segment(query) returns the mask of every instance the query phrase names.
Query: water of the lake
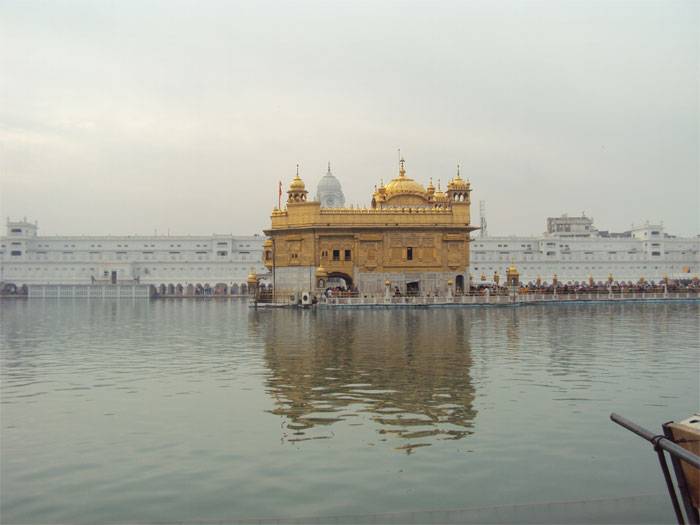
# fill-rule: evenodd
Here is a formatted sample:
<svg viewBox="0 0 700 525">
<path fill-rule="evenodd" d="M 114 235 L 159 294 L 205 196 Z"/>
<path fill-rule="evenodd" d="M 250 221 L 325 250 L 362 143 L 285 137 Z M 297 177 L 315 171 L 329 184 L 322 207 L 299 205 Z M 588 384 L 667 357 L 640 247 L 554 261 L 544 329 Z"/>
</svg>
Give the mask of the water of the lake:
<svg viewBox="0 0 700 525">
<path fill-rule="evenodd" d="M 608 420 L 613 410 L 657 432 L 664 421 L 684 419 L 699 408 L 700 304 L 621 304 L 396 310 L 299 311 L 254 311 L 243 300 L 157 301 L 19 300 L 1 302 L 0 509 L 2 523 L 100 523 L 232 521 L 261 517 L 339 517 L 335 521 L 674 521 L 655 453 L 646 442 Z"/>
</svg>

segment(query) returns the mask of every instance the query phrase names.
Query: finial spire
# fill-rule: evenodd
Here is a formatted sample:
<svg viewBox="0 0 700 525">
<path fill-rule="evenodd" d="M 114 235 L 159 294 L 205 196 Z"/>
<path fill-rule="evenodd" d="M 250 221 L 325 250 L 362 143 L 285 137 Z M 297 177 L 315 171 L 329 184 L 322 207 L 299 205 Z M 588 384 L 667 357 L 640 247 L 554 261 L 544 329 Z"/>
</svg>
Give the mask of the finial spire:
<svg viewBox="0 0 700 525">
<path fill-rule="evenodd" d="M 460 165 L 458 162 L 457 167 L 457 178 L 460 178 Z"/>
<path fill-rule="evenodd" d="M 328 173 L 331 173 L 331 168 L 330 161 L 328 161 Z"/>
<path fill-rule="evenodd" d="M 401 177 L 404 177 L 405 175 L 405 160 L 401 157 L 399 162 L 400 166 L 400 168 L 399 172 Z"/>
<path fill-rule="evenodd" d="M 296 175 L 298 178 L 299 174 L 299 165 L 297 162 L 296 167 Z"/>
</svg>

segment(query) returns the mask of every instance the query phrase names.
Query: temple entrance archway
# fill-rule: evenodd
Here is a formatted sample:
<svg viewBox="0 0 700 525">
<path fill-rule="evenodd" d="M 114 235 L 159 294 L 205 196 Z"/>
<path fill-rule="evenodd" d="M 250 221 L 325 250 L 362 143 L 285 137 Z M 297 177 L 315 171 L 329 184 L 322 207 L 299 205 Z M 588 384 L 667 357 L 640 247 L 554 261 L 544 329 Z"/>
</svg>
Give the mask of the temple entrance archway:
<svg viewBox="0 0 700 525">
<path fill-rule="evenodd" d="M 457 291 L 460 293 L 464 292 L 465 288 L 464 287 L 464 276 L 462 275 L 457 275 L 455 280 L 456 286 Z"/>
<path fill-rule="evenodd" d="M 341 272 L 329 272 L 329 275 L 326 284 L 327 287 L 332 288 L 338 287 L 343 288 L 350 290 L 353 284 L 353 280 L 351 276 Z"/>
</svg>

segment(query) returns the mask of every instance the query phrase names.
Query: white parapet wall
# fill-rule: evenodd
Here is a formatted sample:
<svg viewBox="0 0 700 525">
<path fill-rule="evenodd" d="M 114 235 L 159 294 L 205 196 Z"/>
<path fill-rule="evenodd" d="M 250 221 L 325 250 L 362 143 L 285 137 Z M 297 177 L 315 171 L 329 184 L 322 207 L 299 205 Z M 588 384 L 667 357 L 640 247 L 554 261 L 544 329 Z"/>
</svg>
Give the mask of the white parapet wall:
<svg viewBox="0 0 700 525">
<path fill-rule="evenodd" d="M 138 298 L 147 299 L 151 297 L 151 286 L 143 284 L 126 284 L 92 285 L 85 284 L 79 285 L 64 285 L 39 284 L 28 286 L 28 298 L 126 298 L 133 299 Z"/>
</svg>

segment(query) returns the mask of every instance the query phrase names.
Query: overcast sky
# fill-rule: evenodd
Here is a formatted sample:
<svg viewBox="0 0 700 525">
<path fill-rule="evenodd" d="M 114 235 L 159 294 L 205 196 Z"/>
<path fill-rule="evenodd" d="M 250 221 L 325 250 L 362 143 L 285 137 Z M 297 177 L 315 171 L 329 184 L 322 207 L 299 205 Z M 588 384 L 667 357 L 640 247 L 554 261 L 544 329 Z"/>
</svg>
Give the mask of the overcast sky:
<svg viewBox="0 0 700 525">
<path fill-rule="evenodd" d="M 257 233 L 269 224 L 269 213 L 277 198 L 277 180 L 287 186 L 299 162 L 301 175 L 312 195 L 329 159 L 350 203 L 369 205 L 374 184 L 397 176 L 397 147 L 404 153 L 408 175 L 425 184 L 431 176 L 445 185 L 458 162 L 472 183 L 472 222 L 479 222 L 478 201 L 486 200 L 489 234 L 540 234 L 547 216 L 587 212 L 601 229 L 627 230 L 632 222 L 663 221 L 670 234 L 693 235 L 700 233 L 699 116 L 698 91 L 700 2 L 684 2 L 305 2 L 47 1 L 4 1 L 0 5 L 0 215 L 38 220 L 42 234 L 208 233 Z"/>
</svg>

